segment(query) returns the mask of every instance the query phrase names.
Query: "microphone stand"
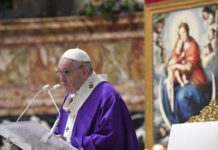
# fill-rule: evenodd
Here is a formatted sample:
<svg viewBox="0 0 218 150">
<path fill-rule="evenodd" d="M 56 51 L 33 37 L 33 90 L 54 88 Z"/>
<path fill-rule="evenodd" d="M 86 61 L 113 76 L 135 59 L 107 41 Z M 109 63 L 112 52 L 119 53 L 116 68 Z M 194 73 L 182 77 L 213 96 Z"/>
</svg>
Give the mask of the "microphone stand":
<svg viewBox="0 0 218 150">
<path fill-rule="evenodd" d="M 47 84 L 43 86 L 34 96 L 26 107 L 25 109 L 21 114 L 16 121 L 16 124 L 18 122 L 27 110 L 34 101 L 35 100 L 38 95 L 39 97 L 39 93 L 40 95 L 44 90 L 48 89 L 50 85 L 48 84 Z M 7 139 L 6 138 L 6 142 L 9 141 L 9 140 L 11 136 L 9 135 Z M 11 144 L 10 145 L 10 146 L 14 144 L 13 143 Z"/>
<path fill-rule="evenodd" d="M 58 112 L 58 117 L 50 130 L 50 131 L 47 135 L 43 136 L 42 141 L 45 143 L 47 143 L 48 140 L 54 132 L 59 122 L 60 116 L 60 112 L 57 106 L 53 97 L 51 93 L 51 91 L 56 89 L 61 86 L 59 85 L 61 84 L 57 84 L 55 85 L 51 88 L 48 90 L 48 93 L 52 101 L 55 106 L 55 107 Z"/>
<path fill-rule="evenodd" d="M 57 106 L 53 97 L 51 93 L 51 90 L 54 90 L 58 88 L 59 86 L 60 88 L 60 84 L 57 84 L 52 87 L 54 88 L 49 89 L 48 92 L 52 100 L 53 104 L 54 104 L 56 109 L 58 112 L 58 117 L 55 122 L 52 128 L 51 129 L 49 134 L 51 134 L 49 135 L 53 134 L 59 122 L 60 114 L 59 108 Z"/>
<path fill-rule="evenodd" d="M 39 94 L 43 92 L 44 90 L 48 89 L 49 85 L 50 84 L 45 84 L 47 85 L 44 85 L 42 89 L 37 92 L 29 103 L 25 109 L 21 114 L 16 121 L 17 123 L 19 121 L 26 111 L 30 106 Z"/>
</svg>

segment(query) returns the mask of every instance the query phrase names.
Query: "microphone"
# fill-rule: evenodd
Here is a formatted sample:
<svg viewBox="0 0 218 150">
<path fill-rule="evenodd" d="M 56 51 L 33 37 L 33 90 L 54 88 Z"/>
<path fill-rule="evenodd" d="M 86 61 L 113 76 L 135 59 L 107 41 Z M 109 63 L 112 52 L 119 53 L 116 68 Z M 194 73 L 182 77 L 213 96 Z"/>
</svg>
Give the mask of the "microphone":
<svg viewBox="0 0 218 150">
<path fill-rule="evenodd" d="M 45 144 L 47 141 L 51 136 L 54 132 L 59 122 L 60 116 L 60 112 L 57 106 L 53 97 L 51 93 L 52 90 L 56 90 L 59 86 L 60 88 L 60 84 L 57 84 L 55 85 L 51 88 L 48 90 L 48 93 L 52 101 L 55 106 L 55 107 L 58 112 L 58 117 L 50 130 L 50 131 L 46 137 L 45 135 L 42 139 L 42 140 Z"/>
<path fill-rule="evenodd" d="M 51 88 L 48 90 L 48 92 L 52 100 L 53 104 L 54 104 L 56 109 L 58 112 L 58 117 L 53 126 L 51 129 L 49 134 L 53 134 L 56 128 L 58 123 L 59 123 L 60 113 L 59 109 L 56 104 L 54 99 L 51 93 L 52 90 L 56 90 L 59 86 L 60 88 L 60 84 L 57 84 L 55 85 Z"/>
<path fill-rule="evenodd" d="M 47 84 L 43 86 L 44 87 L 40 89 L 34 96 L 25 109 L 21 114 L 16 121 L 17 123 L 19 121 L 26 111 L 30 106 L 39 94 L 41 94 L 44 90 L 48 89 L 50 85 L 48 84 Z"/>
</svg>

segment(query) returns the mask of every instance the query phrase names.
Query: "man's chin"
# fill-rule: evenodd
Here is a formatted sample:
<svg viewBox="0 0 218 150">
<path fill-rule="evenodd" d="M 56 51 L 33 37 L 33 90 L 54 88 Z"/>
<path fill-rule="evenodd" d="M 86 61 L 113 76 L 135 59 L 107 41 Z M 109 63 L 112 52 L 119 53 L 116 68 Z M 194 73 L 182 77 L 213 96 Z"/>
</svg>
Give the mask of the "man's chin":
<svg viewBox="0 0 218 150">
<path fill-rule="evenodd" d="M 76 91 L 71 88 L 67 86 L 65 86 L 66 91 L 69 93 L 76 93 L 74 92 Z"/>
<path fill-rule="evenodd" d="M 71 89 L 69 87 L 65 86 L 65 90 L 68 92 L 71 92 Z"/>
</svg>

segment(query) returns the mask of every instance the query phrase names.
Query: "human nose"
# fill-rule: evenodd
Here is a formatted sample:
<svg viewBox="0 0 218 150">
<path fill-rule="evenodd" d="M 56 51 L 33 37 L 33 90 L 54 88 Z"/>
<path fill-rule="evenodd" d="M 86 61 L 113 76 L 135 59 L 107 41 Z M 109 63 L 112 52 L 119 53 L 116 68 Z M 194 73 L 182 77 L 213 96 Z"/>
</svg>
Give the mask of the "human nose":
<svg viewBox="0 0 218 150">
<path fill-rule="evenodd" d="M 62 74 L 60 74 L 59 79 L 62 84 L 66 82 L 66 79 L 64 75 Z"/>
</svg>

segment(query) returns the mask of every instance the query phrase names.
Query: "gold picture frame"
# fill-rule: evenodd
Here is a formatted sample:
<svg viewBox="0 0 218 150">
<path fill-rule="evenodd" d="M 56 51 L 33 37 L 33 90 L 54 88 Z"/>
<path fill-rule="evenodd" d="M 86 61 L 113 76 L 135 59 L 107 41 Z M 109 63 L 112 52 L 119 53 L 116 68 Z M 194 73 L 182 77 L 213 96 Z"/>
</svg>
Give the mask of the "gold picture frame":
<svg viewBox="0 0 218 150">
<path fill-rule="evenodd" d="M 145 144 L 145 148 L 150 149 L 156 144 L 161 144 L 167 147 L 167 145 L 158 142 L 154 131 L 157 130 L 155 124 L 154 126 L 154 121 L 157 120 L 155 112 L 156 112 L 156 102 L 154 102 L 158 94 L 159 89 L 154 85 L 157 84 L 158 86 L 159 82 L 154 84 L 154 78 L 156 78 L 155 73 L 155 68 L 157 64 L 153 64 L 158 62 L 155 61 L 161 61 L 165 62 L 167 58 L 167 52 L 160 52 L 161 60 L 154 58 L 155 54 L 154 53 L 154 44 L 155 40 L 154 30 L 155 23 L 163 18 L 170 17 L 168 16 L 174 14 L 174 19 L 179 20 L 179 16 L 176 16 L 175 13 L 180 13 L 180 14 L 184 13 L 186 16 L 183 15 L 183 20 L 190 20 L 190 17 L 187 12 L 193 11 L 197 15 L 202 15 L 199 11 L 208 6 L 216 8 L 215 10 L 217 14 L 218 6 L 218 0 L 186 0 L 182 1 L 174 0 L 167 0 L 165 1 L 147 5 L 145 5 L 144 13 L 145 31 L 145 98 L 145 125 L 146 135 Z M 199 21 L 195 23 L 196 19 L 193 17 L 191 20 L 196 25 L 204 25 L 205 20 Z M 174 34 L 175 35 L 179 33 L 175 27 L 175 33 L 165 30 L 165 35 L 167 32 L 169 36 Z M 204 43 L 198 37 L 198 42 L 201 44 Z M 203 49 L 204 45 L 201 45 L 199 49 Z M 163 131 L 164 133 L 169 135 L 169 132 Z M 218 16 L 215 17 L 217 23 Z M 173 26 L 168 26 L 168 28 L 173 28 Z M 215 78 L 217 78 L 217 74 L 215 74 Z M 175 44 L 175 39 L 172 38 Z M 197 29 L 190 28 L 191 29 L 195 30 Z M 194 32 L 200 32 L 200 30 Z M 168 46 L 168 50 L 169 48 L 171 46 Z M 162 60 L 164 56 L 164 60 Z M 168 22 L 169 25 L 169 19 Z"/>
</svg>

